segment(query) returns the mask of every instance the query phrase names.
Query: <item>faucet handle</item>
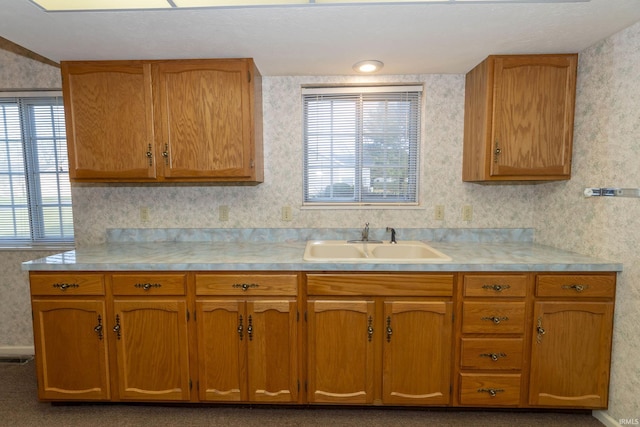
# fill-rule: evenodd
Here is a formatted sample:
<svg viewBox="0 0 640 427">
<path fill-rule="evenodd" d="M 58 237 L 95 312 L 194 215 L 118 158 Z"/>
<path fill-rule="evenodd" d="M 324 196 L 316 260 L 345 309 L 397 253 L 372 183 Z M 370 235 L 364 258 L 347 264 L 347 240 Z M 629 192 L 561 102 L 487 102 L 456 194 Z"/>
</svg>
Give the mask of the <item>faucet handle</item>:
<svg viewBox="0 0 640 427">
<path fill-rule="evenodd" d="M 396 238 L 396 231 L 394 228 L 388 227 L 386 229 L 387 232 L 391 232 L 391 238 L 390 242 L 391 244 L 395 244 L 397 243 Z"/>
</svg>

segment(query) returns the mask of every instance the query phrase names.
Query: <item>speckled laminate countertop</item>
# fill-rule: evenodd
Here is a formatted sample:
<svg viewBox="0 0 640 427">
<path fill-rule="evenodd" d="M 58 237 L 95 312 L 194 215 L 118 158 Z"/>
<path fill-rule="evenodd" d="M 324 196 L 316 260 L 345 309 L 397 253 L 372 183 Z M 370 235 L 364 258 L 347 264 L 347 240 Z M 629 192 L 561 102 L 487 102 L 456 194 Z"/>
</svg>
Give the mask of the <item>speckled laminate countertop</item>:
<svg viewBox="0 0 640 427">
<path fill-rule="evenodd" d="M 205 242 L 112 242 L 98 246 L 83 248 L 23 263 L 23 270 L 34 271 L 123 271 L 127 270 L 190 271 L 452 271 L 526 271 L 583 272 L 622 271 L 622 264 L 528 242 L 438 242 L 424 240 L 432 247 L 451 257 L 452 261 L 413 264 L 409 263 L 365 263 L 309 262 L 302 260 L 306 241 L 265 242 L 258 241 L 240 242 L 225 242 L 221 241 Z"/>
</svg>

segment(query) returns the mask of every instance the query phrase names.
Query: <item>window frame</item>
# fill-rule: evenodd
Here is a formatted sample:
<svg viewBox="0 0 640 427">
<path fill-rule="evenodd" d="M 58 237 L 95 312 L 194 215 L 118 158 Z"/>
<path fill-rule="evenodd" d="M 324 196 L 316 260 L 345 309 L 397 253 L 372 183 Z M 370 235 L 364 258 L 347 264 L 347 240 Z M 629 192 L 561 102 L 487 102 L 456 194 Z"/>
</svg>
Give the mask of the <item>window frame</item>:
<svg viewBox="0 0 640 427">
<path fill-rule="evenodd" d="M 17 173 L 13 173 L 11 166 L 7 162 L 7 170 L 2 172 L 11 181 L 11 176 L 24 177 L 24 203 L 15 203 L 16 191 L 12 184 L 7 190 L 12 202 L 3 206 L 14 209 L 25 204 L 29 215 L 26 221 L 15 217 L 7 222 L 14 222 L 14 230 L 20 227 L 29 229 L 28 235 L 15 231 L 13 236 L 0 237 L 0 250 L 13 248 L 24 249 L 68 248 L 74 246 L 75 242 L 70 182 L 68 176 L 69 172 L 62 90 L 30 90 L 28 91 L 0 91 L 0 101 L 4 104 L 15 104 L 18 110 L 19 121 L 11 130 L 19 130 L 22 155 L 21 164 Z M 32 108 L 39 105 L 59 107 L 57 111 L 51 110 L 50 135 L 42 139 L 38 132 L 38 112 Z M 42 165 L 38 150 L 43 150 L 36 141 L 45 139 L 51 141 L 50 149 L 55 171 L 48 171 Z M 48 234 L 45 222 L 45 211 L 48 207 L 57 209 L 58 220 L 55 226 L 60 232 L 52 235 Z M 47 189 L 54 195 L 55 203 L 44 203 L 43 194 Z M 52 176 L 53 185 L 48 185 L 40 180 L 46 175 Z M 8 148 L 11 140 L 8 134 L 5 134 L 7 138 L 0 141 Z M 65 184 L 63 175 L 67 176 Z M 62 213 L 65 209 L 69 213 Z M 64 194 L 68 188 L 68 194 Z"/>
<path fill-rule="evenodd" d="M 302 122 L 303 156 L 302 209 L 415 209 L 420 207 L 421 155 L 424 100 L 423 84 L 369 85 L 302 87 Z M 356 109 L 356 116 L 363 114 L 365 103 L 374 101 L 366 98 L 381 96 L 380 103 L 386 107 L 393 101 L 408 101 L 406 116 L 411 120 L 411 126 L 404 131 L 411 136 L 407 144 L 406 159 L 407 184 L 411 192 L 409 200 L 400 200 L 402 197 L 384 201 L 385 193 L 379 198 L 363 195 L 366 170 L 373 166 L 365 166 L 361 152 L 366 151 L 363 120 L 354 119 L 353 137 L 354 141 L 353 156 L 353 198 L 330 200 L 333 195 L 325 199 L 315 200 L 310 196 L 309 159 L 309 119 L 308 103 L 314 97 L 335 97 L 335 100 L 340 100 L 343 95 L 346 102 L 360 96 L 359 105 Z M 398 95 L 398 99 L 386 99 L 385 95 Z M 328 170 L 334 171 L 333 156 Z M 404 163 L 391 166 L 402 170 Z M 410 94 L 408 99 L 401 99 L 402 94 Z M 331 179 L 329 186 L 339 184 Z M 368 185 L 372 188 L 371 180 Z M 330 139 L 334 138 L 332 133 Z"/>
</svg>

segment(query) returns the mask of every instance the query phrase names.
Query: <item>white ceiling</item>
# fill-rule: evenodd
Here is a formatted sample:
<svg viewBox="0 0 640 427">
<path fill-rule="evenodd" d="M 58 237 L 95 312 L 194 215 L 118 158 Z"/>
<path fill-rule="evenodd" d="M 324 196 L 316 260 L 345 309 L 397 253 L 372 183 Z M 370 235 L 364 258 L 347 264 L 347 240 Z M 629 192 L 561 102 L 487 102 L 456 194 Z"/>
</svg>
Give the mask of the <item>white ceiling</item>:
<svg viewBox="0 0 640 427">
<path fill-rule="evenodd" d="M 231 57 L 253 57 L 263 75 L 336 75 L 353 74 L 352 64 L 363 59 L 379 59 L 386 64 L 381 74 L 464 73 L 490 54 L 578 52 L 640 20 L 640 0 L 592 0 L 588 2 L 553 3 L 499 3 L 431 4 L 317 5 L 270 7 L 104 12 L 45 12 L 27 0 L 2 1 L 0 12 L 0 36 L 52 60 L 204 58 Z"/>
</svg>

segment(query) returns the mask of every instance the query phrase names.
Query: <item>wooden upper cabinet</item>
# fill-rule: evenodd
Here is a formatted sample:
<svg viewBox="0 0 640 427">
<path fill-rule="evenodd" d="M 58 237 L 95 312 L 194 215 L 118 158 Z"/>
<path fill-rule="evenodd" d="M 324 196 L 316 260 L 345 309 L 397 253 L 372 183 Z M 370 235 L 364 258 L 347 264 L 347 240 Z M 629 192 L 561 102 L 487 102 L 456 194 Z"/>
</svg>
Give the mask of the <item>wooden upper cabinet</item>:
<svg viewBox="0 0 640 427">
<path fill-rule="evenodd" d="M 557 55 L 524 55 L 490 56 L 466 75 L 463 168 L 463 181 L 478 182 L 541 181 L 570 179 L 577 66 L 577 54 Z"/>
<path fill-rule="evenodd" d="M 87 182 L 186 182 L 233 182 L 255 184 L 263 182 L 261 75 L 251 59 L 197 60 L 62 62 L 62 67 L 71 180 Z"/>
<path fill-rule="evenodd" d="M 154 143 L 150 65 L 139 61 L 116 62 L 106 61 L 98 62 L 62 62 L 63 95 L 67 128 L 68 154 L 70 167 L 70 179 L 78 181 L 129 180 L 152 180 L 157 177 L 152 154 Z"/>
</svg>

